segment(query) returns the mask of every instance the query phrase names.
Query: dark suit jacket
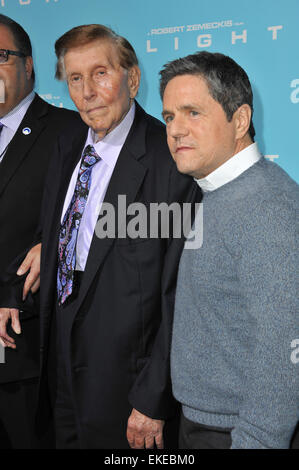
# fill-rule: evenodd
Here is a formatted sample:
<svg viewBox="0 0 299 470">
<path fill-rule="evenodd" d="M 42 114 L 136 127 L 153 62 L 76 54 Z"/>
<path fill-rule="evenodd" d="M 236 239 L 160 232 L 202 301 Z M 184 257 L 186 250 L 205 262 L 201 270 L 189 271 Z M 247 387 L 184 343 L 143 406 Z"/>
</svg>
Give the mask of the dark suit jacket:
<svg viewBox="0 0 299 470">
<path fill-rule="evenodd" d="M 45 179 L 49 161 L 52 156 L 53 147 L 59 133 L 66 127 L 73 126 L 75 134 L 78 128 L 85 128 L 78 113 L 58 108 L 48 104 L 36 95 L 11 142 L 0 165 L 0 301 L 1 307 L 14 306 L 4 292 L 9 271 L 19 265 L 26 254 L 25 250 L 32 245 L 38 224 Z M 10 382 L 37 376 L 39 372 L 39 338 L 38 311 L 30 295 L 29 300 L 21 317 L 22 321 L 22 333 L 19 337 L 9 330 L 10 334 L 16 338 L 17 350 L 6 348 L 5 355 L 5 364 L 0 364 L 0 383 Z M 31 131 L 30 135 L 25 135 L 21 132 L 24 127 L 29 127 Z M 12 262 L 18 255 L 18 263 Z"/>
<path fill-rule="evenodd" d="M 127 421 L 133 407 L 152 418 L 166 419 L 171 417 L 176 409 L 171 390 L 169 367 L 169 356 L 175 289 L 178 263 L 183 245 L 183 239 L 132 239 L 128 238 L 99 239 L 94 234 L 78 298 L 73 303 L 74 320 L 69 345 L 71 356 L 69 365 L 82 446 L 89 448 L 128 448 L 126 437 Z M 118 194 L 126 195 L 128 204 L 138 201 L 148 206 L 151 202 L 181 202 L 200 201 L 202 195 L 192 178 L 179 174 L 169 152 L 166 141 L 165 127 L 156 119 L 147 115 L 136 102 L 136 113 L 134 122 L 120 154 L 107 190 L 105 201 L 117 206 Z M 51 317 L 55 308 L 58 236 L 62 208 L 72 172 L 80 157 L 86 137 L 86 133 L 71 146 L 63 136 L 59 139 L 55 163 L 50 171 L 44 203 L 42 267 L 41 276 L 41 339 L 44 350 L 43 366 L 47 362 Z"/>
</svg>

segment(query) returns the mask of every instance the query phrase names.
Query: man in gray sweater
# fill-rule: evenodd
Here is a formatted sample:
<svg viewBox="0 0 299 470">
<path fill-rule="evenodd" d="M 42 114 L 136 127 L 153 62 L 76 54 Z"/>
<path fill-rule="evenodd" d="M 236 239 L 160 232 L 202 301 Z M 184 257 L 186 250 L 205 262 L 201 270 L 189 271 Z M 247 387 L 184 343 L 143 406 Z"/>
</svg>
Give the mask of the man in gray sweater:
<svg viewBox="0 0 299 470">
<path fill-rule="evenodd" d="M 229 448 L 236 449 L 287 448 L 295 446 L 293 437 L 299 416 L 299 366 L 298 362 L 299 328 L 297 289 L 297 260 L 296 213 L 299 207 L 299 187 L 277 164 L 264 160 L 254 140 L 252 93 L 250 82 L 244 70 L 229 57 L 216 53 L 200 52 L 167 64 L 161 72 L 161 96 L 163 100 L 163 116 L 167 126 L 168 145 L 179 171 L 193 176 L 203 191 L 203 245 L 196 249 L 184 249 L 179 268 L 172 344 L 171 365 L 174 396 L 182 405 L 180 448 Z"/>
</svg>

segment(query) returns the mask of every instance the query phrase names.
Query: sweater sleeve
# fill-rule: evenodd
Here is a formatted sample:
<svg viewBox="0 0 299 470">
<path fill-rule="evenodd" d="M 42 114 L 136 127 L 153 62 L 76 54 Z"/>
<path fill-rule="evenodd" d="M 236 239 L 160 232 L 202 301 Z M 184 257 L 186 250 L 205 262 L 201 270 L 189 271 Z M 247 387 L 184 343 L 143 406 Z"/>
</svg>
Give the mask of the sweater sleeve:
<svg viewBox="0 0 299 470">
<path fill-rule="evenodd" d="M 242 290 L 246 295 L 246 306 L 255 326 L 253 333 L 253 343 L 248 364 L 244 365 L 246 372 L 245 393 L 237 424 L 232 432 L 232 449 L 288 448 L 294 430 L 299 417 L 299 364 L 294 363 L 292 344 L 299 336 L 298 302 L 297 297 L 297 270 L 298 262 L 296 235 L 296 210 L 287 202 L 279 201 L 279 204 L 269 201 L 265 201 L 250 212 L 250 216 L 239 229 L 240 237 L 240 249 L 238 261 L 238 273 Z"/>
</svg>

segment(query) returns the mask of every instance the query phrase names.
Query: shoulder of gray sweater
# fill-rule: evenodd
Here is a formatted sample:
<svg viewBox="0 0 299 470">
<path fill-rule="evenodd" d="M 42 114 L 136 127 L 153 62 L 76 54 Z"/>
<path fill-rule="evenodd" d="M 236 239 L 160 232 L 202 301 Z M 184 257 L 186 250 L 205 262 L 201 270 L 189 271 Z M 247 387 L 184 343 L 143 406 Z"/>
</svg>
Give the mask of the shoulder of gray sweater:
<svg viewBox="0 0 299 470">
<path fill-rule="evenodd" d="M 204 195 L 203 204 L 208 203 L 211 210 L 215 209 L 221 212 L 226 209 L 233 214 L 235 209 L 238 213 L 241 208 L 250 207 L 250 211 L 255 207 L 260 205 L 261 201 L 267 201 L 274 207 L 280 208 L 281 205 L 293 207 L 298 209 L 299 201 L 299 185 L 279 166 L 275 162 L 268 161 L 263 156 L 259 161 L 232 181 L 211 192 Z"/>
<path fill-rule="evenodd" d="M 209 214 L 214 218 L 215 226 L 219 231 L 227 248 L 233 253 L 237 253 L 250 242 L 264 240 L 268 240 L 271 244 L 275 243 L 281 246 L 285 244 L 293 244 L 296 237 L 296 215 L 299 205 L 299 186 L 284 170 L 274 163 L 262 158 L 259 161 L 234 180 L 215 191 L 209 193 L 207 197 L 203 199 L 203 204 L 207 203 L 209 207 Z"/>
</svg>

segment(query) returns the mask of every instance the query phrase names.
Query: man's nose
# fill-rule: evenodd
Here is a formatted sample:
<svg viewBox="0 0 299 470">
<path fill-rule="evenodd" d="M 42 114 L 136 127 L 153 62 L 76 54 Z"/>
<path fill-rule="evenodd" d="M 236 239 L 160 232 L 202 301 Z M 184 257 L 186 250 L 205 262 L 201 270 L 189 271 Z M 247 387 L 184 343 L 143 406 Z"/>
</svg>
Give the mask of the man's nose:
<svg viewBox="0 0 299 470">
<path fill-rule="evenodd" d="M 188 135 L 189 132 L 188 127 L 186 121 L 183 117 L 177 116 L 172 119 L 171 123 L 167 126 L 167 130 L 169 135 L 174 138 L 179 138 Z"/>
<path fill-rule="evenodd" d="M 85 100 L 89 100 L 93 98 L 96 94 L 95 84 L 94 83 L 91 77 L 85 77 L 83 83 L 83 96 Z"/>
</svg>

